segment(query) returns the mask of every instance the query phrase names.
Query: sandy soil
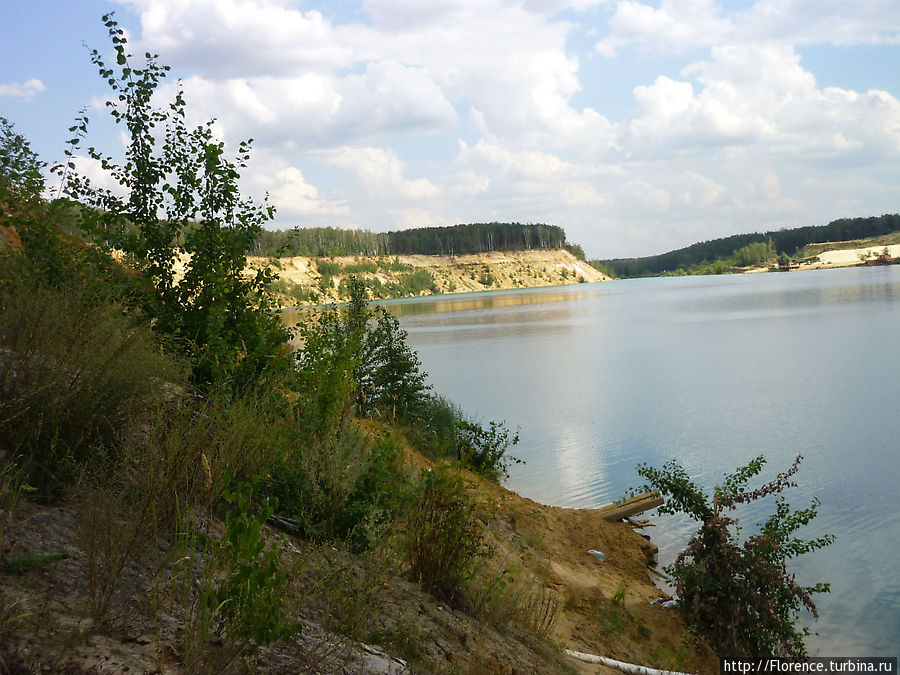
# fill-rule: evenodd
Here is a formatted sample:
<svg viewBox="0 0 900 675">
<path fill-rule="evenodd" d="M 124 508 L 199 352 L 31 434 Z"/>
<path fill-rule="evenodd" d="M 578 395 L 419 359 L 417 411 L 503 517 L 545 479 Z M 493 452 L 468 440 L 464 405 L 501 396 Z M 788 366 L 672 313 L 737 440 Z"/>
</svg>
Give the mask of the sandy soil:
<svg viewBox="0 0 900 675">
<path fill-rule="evenodd" d="M 863 248 L 836 250 L 828 250 L 818 254 L 818 261 L 811 264 L 801 264 L 799 270 L 857 266 L 863 262 L 862 258 L 874 257 L 883 252 L 885 246 L 875 246 Z M 900 243 L 886 247 L 892 258 L 897 259 L 900 255 Z"/>
<path fill-rule="evenodd" d="M 493 252 L 475 255 L 441 256 L 414 255 L 408 256 L 393 256 L 384 260 L 397 261 L 416 270 L 425 269 L 432 274 L 436 288 L 441 293 L 459 293 L 492 290 L 562 285 L 609 280 L 607 276 L 565 250 L 532 250 L 511 252 Z M 313 258 L 293 257 L 274 259 L 252 257 L 247 260 L 254 267 L 272 266 L 283 281 L 297 285 L 306 291 L 313 290 L 319 297 L 318 302 L 340 301 L 337 291 L 339 284 L 350 274 L 337 274 L 330 278 L 330 285 L 324 285 Z M 378 272 L 356 274 L 361 277 L 377 279 L 384 283 L 399 282 L 404 271 L 379 270 Z M 336 257 L 327 259 L 343 267 L 363 262 L 373 263 L 375 258 Z M 313 304 L 313 300 L 298 303 L 294 298 L 281 295 L 283 305 Z"/>
<path fill-rule="evenodd" d="M 613 671 L 564 657 L 563 648 L 611 657 L 628 662 L 696 673 L 717 673 L 717 662 L 708 647 L 692 640 L 678 614 L 649 601 L 665 596 L 654 585 L 648 570 L 656 548 L 627 522 L 609 523 L 597 511 L 566 509 L 542 505 L 467 473 L 471 489 L 483 512 L 496 553 L 483 578 L 504 571 L 515 578 L 502 598 L 538 597 L 557 612 L 545 635 L 535 635 L 521 625 L 477 620 L 463 612 L 450 609 L 399 575 L 396 562 L 381 566 L 338 549 L 288 541 L 283 563 L 291 567 L 306 629 L 297 640 L 265 651 L 252 670 L 259 672 L 350 672 L 490 673 L 500 675 L 559 672 L 606 673 Z M 110 617 L 100 625 L 89 618 L 87 555 L 77 541 L 77 513 L 69 507 L 49 507 L 23 502 L 6 530 L 5 555 L 12 556 L 41 551 L 66 552 L 69 558 L 20 575 L 0 574 L 0 643 L 0 663 L 24 672 L 114 673 L 125 672 L 180 672 L 178 636 L 184 625 L 164 592 L 166 549 L 150 545 L 125 567 Z M 317 594 L 327 577 L 339 580 L 329 602 L 352 603 L 364 596 L 366 623 L 360 636 L 391 635 L 399 646 L 376 649 L 325 629 L 335 610 Z M 607 556 L 604 563 L 587 554 L 588 549 L 602 550 Z M 412 462 L 422 468 L 429 462 L 418 454 Z M 222 672 L 246 672 L 235 666 Z"/>
</svg>

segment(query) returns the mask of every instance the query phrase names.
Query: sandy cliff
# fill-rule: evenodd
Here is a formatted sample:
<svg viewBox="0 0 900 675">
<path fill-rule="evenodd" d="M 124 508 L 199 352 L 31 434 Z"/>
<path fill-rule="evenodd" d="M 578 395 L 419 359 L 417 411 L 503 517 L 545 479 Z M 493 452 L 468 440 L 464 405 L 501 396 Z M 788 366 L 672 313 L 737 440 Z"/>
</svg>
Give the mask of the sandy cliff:
<svg viewBox="0 0 900 675">
<path fill-rule="evenodd" d="M 375 258 L 345 257 L 328 258 L 327 262 L 343 269 L 340 273 L 322 277 L 315 258 L 295 257 L 274 259 L 255 257 L 248 259 L 253 267 L 272 266 L 280 277 L 279 291 L 285 305 L 312 304 L 312 300 L 299 300 L 298 296 L 311 291 L 317 295 L 320 303 L 347 299 L 339 295 L 340 284 L 351 274 L 383 284 L 402 284 L 404 276 L 421 269 L 430 273 L 434 281 L 434 287 L 438 293 L 453 293 L 560 285 L 609 280 L 607 276 L 564 250 L 531 250 L 512 252 L 493 252 L 475 255 L 441 256 L 412 255 L 383 258 L 377 271 L 365 272 L 354 272 L 353 267 L 367 262 L 373 265 Z M 300 292 L 291 294 L 291 284 L 296 285 Z"/>
</svg>

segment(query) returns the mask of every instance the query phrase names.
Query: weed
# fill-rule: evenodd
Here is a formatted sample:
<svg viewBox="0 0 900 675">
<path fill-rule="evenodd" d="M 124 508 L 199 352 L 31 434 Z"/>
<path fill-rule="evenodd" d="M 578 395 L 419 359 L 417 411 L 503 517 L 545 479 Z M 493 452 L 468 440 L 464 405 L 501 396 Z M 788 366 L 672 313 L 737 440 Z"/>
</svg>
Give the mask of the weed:
<svg viewBox="0 0 900 675">
<path fill-rule="evenodd" d="M 397 655 L 408 662 L 421 664 L 426 657 L 426 653 L 422 646 L 428 637 L 420 626 L 416 616 L 405 612 L 393 625 L 382 630 L 370 634 L 367 641 L 383 646 L 389 653 Z"/>
<path fill-rule="evenodd" d="M 285 614 L 284 595 L 288 579 L 280 568 L 281 553 L 279 548 L 267 546 L 263 534 L 263 525 L 273 512 L 272 506 L 265 501 L 255 513 L 251 507 L 256 487 L 240 483 L 227 486 L 223 494 L 225 533 L 219 541 L 191 528 L 185 511 L 181 512 L 174 581 L 184 611 L 185 627 L 181 658 L 187 670 L 194 670 L 206 662 L 207 642 L 213 634 L 226 637 L 227 648 L 220 657 L 228 661 L 238 656 L 254 657 L 260 647 L 294 636 L 302 630 L 302 625 L 288 620 Z"/>
<path fill-rule="evenodd" d="M 0 562 L 4 554 L 4 534 L 5 528 L 12 516 L 18 502 L 19 497 L 24 487 L 21 474 L 15 463 L 5 461 L 5 453 L 1 453 L 0 458 Z"/>
<path fill-rule="evenodd" d="M 439 465 L 425 475 L 419 496 L 407 519 L 406 556 L 412 578 L 435 596 L 457 606 L 464 601 L 464 590 L 476 567 L 493 554 L 484 540 L 484 526 L 478 519 L 475 505 L 467 496 L 461 475 Z"/>
<path fill-rule="evenodd" d="M 609 631 L 618 634 L 623 635 L 632 619 L 631 615 L 628 611 L 625 604 L 626 592 L 626 588 L 622 585 L 616 591 L 601 607 L 599 613 L 600 619 L 604 627 Z"/>
<path fill-rule="evenodd" d="M 152 495 L 145 493 L 134 494 L 122 489 L 121 484 L 85 473 L 78 484 L 76 533 L 88 561 L 89 609 L 92 617 L 97 624 L 105 620 L 121 583 L 125 568 L 152 540 L 154 509 Z"/>
<path fill-rule="evenodd" d="M 55 290 L 27 280 L 12 281 L 0 294 L 0 346 L 5 352 L 0 364 L 0 444 L 12 453 L 7 459 L 16 462 L 43 499 L 59 498 L 64 485 L 70 482 L 82 464 L 94 464 L 101 459 L 95 450 L 113 440 L 116 428 L 158 398 L 162 381 L 181 381 L 179 366 L 161 353 L 158 343 L 147 328 L 135 325 L 123 312 L 122 307 L 101 301 L 79 289 Z"/>
</svg>

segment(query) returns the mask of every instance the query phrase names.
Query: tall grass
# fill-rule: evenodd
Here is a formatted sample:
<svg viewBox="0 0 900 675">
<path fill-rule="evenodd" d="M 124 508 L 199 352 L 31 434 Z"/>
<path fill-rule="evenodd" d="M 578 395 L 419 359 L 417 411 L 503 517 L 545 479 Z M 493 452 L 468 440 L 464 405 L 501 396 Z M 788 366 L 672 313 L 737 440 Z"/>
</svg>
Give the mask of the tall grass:
<svg viewBox="0 0 900 675">
<path fill-rule="evenodd" d="M 20 464 L 30 484 L 45 498 L 55 498 L 81 467 L 98 461 L 118 429 L 160 398 L 164 382 L 184 382 L 183 369 L 163 354 L 159 344 L 148 327 L 139 325 L 123 312 L 122 306 L 101 301 L 89 290 L 47 288 L 27 279 L 9 279 L 0 291 L 0 443 L 9 453 L 8 459 Z"/>
</svg>

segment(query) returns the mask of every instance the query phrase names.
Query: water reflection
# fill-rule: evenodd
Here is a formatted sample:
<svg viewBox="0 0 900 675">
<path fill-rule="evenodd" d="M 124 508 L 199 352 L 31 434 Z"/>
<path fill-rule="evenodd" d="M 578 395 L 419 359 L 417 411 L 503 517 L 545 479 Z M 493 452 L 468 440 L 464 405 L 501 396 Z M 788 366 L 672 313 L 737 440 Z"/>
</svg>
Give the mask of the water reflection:
<svg viewBox="0 0 900 675">
<path fill-rule="evenodd" d="M 398 318 L 419 315 L 439 314 L 479 310 L 485 310 L 581 300 L 589 296 L 589 293 L 575 286 L 563 288 L 529 289 L 452 295 L 429 296 L 420 298 L 386 301 L 381 303 Z"/>
</svg>

